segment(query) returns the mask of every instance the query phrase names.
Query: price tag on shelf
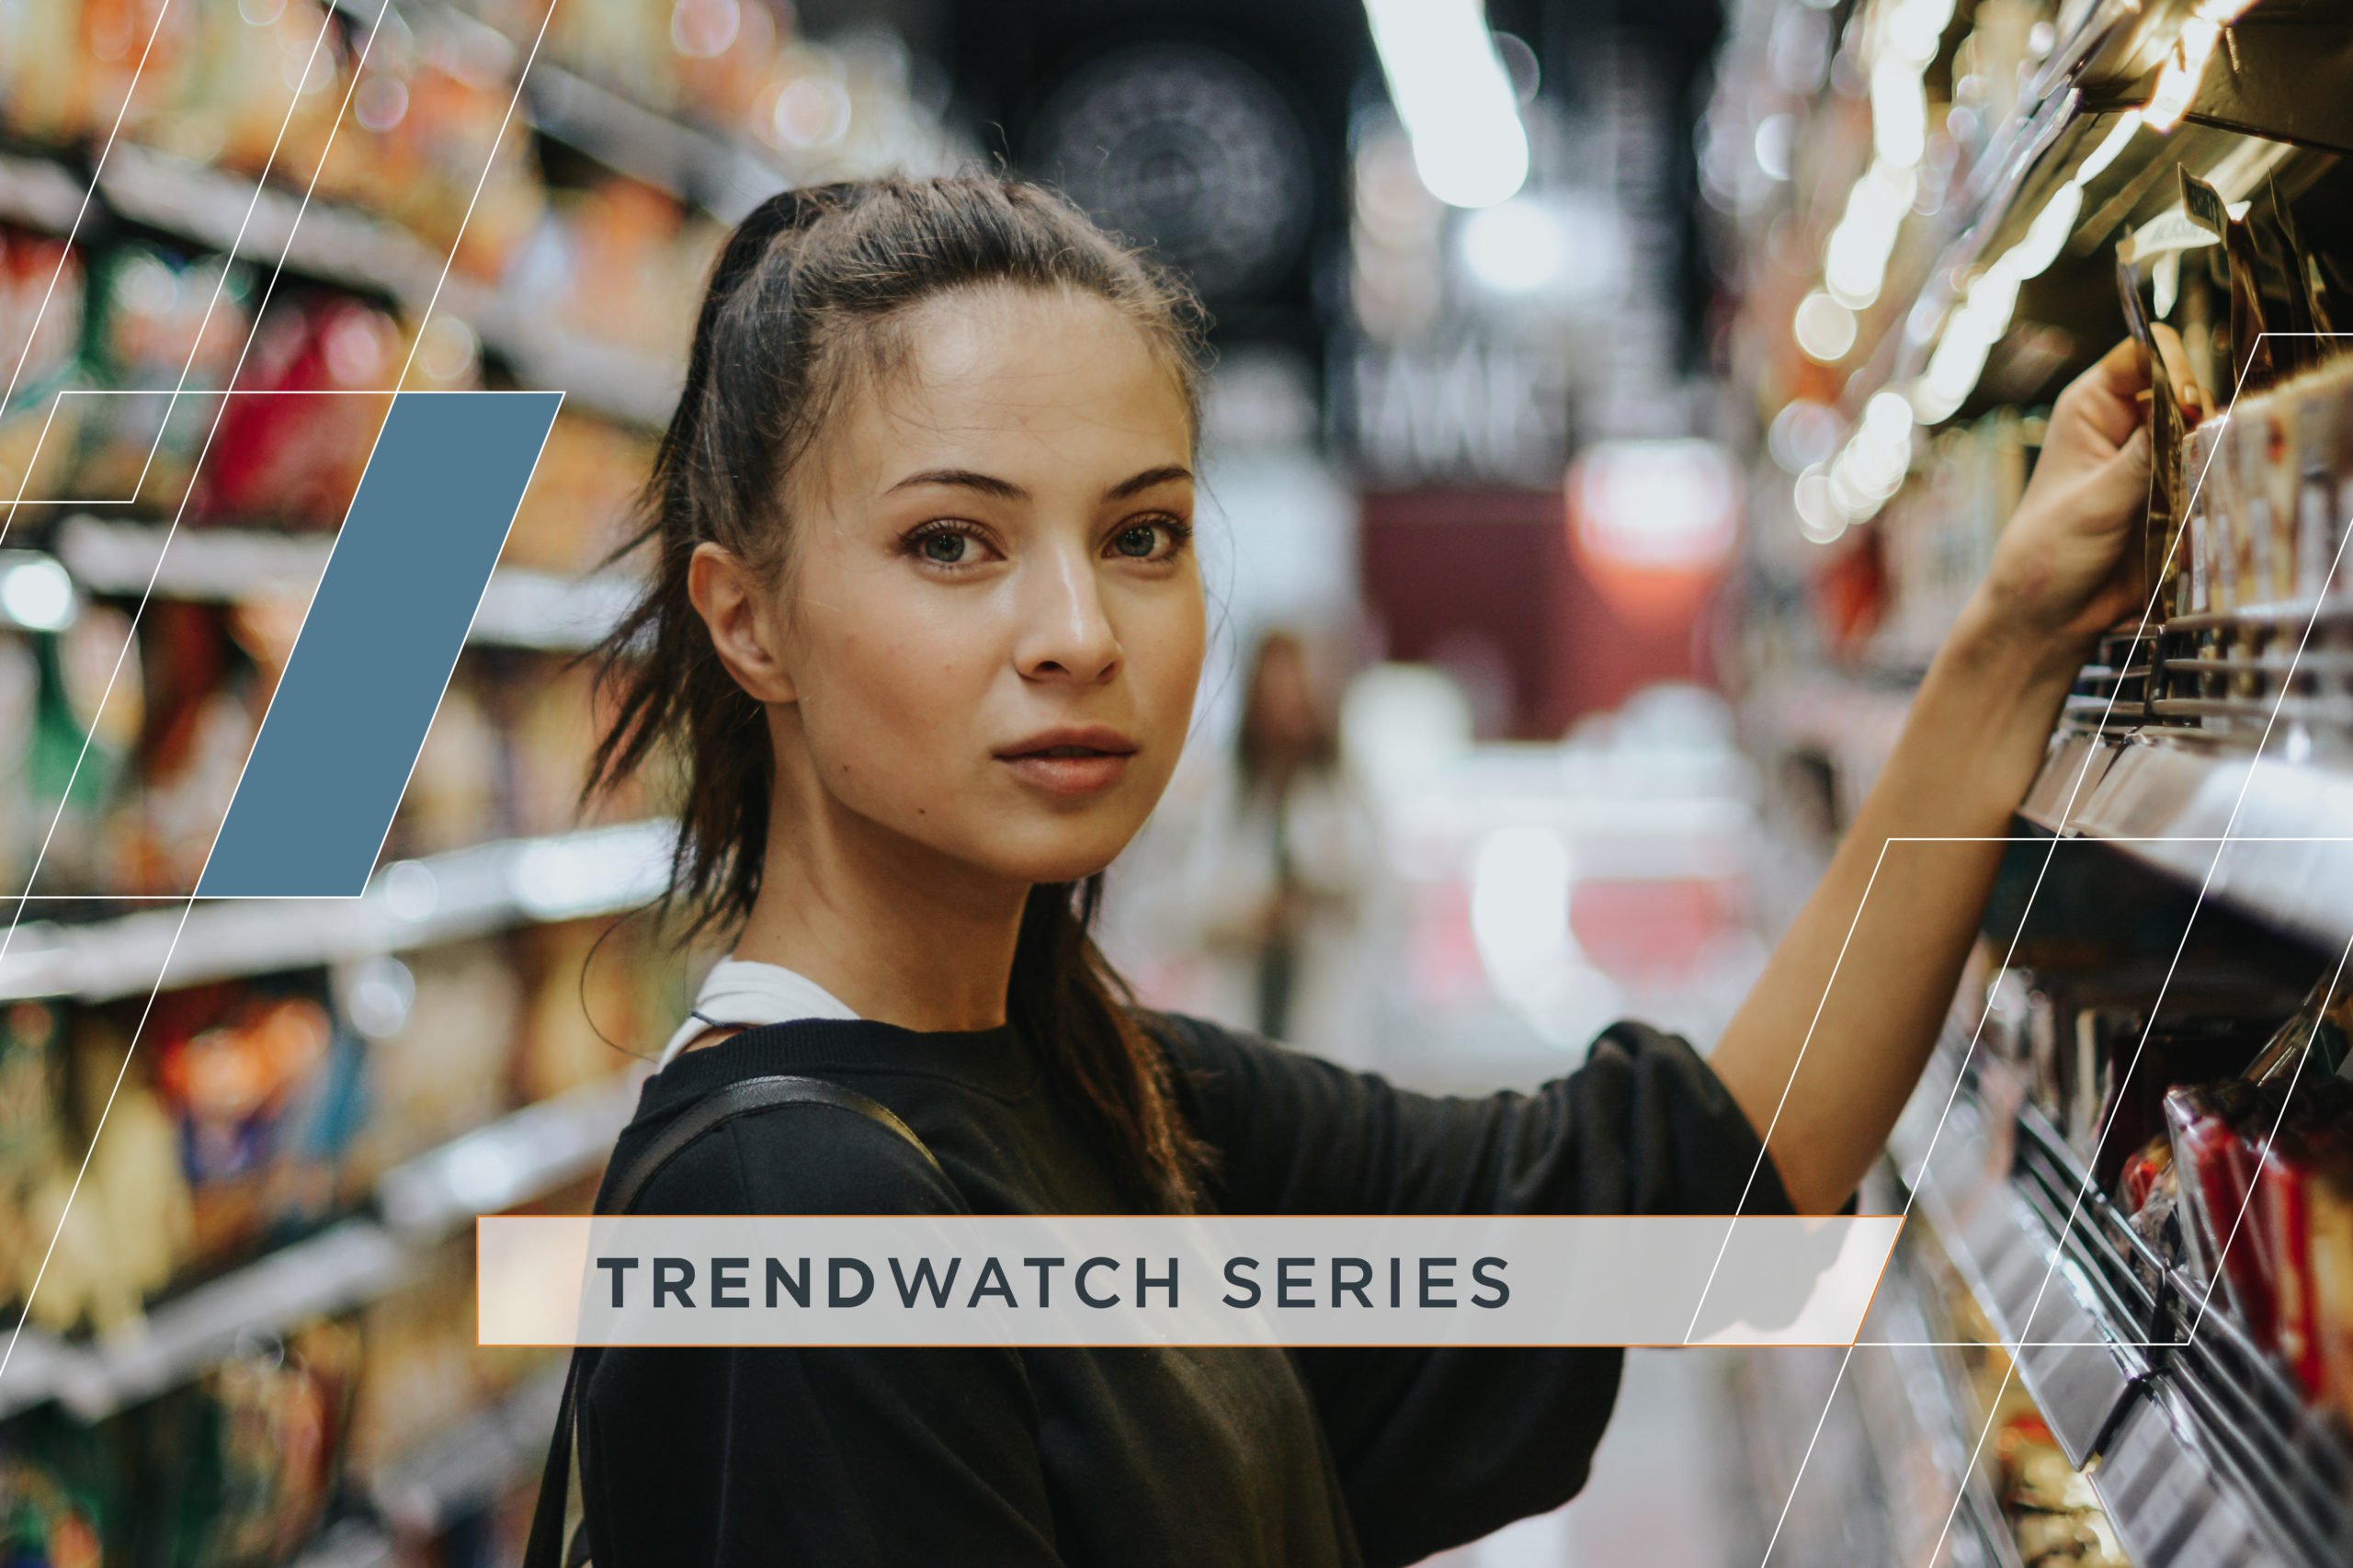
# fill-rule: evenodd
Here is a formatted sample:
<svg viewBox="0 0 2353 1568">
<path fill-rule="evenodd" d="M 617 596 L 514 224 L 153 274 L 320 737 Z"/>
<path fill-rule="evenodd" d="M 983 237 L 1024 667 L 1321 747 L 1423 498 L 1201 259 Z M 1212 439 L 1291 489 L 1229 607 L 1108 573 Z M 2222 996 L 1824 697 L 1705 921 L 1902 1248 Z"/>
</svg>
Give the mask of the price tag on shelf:
<svg viewBox="0 0 2353 1568">
<path fill-rule="evenodd" d="M 2145 1370 L 2137 1352 L 2109 1340 L 2099 1319 L 2084 1306 L 2083 1287 L 2072 1268 L 2063 1265 L 2042 1298 L 2017 1358 L 2020 1373 L 2068 1460 L 2080 1470 L 2087 1463 L 2125 1406 L 2136 1378 Z"/>
<path fill-rule="evenodd" d="M 2109 1453 L 2088 1473 L 2118 1532 L 2141 1568 L 2252 1568 L 2277 1561 L 2263 1547 L 2245 1512 L 2233 1498 L 2215 1487 L 2208 1462 L 2177 1435 L 2164 1407 L 2144 1390 L 2132 1400 Z"/>
</svg>

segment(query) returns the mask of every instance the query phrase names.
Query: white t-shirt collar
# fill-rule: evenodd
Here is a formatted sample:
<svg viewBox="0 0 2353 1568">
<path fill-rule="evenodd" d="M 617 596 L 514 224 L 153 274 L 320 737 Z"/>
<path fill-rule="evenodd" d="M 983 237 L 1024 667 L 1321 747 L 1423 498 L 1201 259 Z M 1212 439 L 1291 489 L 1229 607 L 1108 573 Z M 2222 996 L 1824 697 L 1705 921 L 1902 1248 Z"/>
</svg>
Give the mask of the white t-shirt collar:
<svg viewBox="0 0 2353 1568">
<path fill-rule="evenodd" d="M 716 963 L 699 988 L 689 1016 L 663 1049 L 658 1064 L 665 1067 L 690 1041 L 714 1025 L 754 1027 L 806 1018 L 858 1019 L 858 1015 L 808 977 L 783 965 L 726 957 Z"/>
</svg>

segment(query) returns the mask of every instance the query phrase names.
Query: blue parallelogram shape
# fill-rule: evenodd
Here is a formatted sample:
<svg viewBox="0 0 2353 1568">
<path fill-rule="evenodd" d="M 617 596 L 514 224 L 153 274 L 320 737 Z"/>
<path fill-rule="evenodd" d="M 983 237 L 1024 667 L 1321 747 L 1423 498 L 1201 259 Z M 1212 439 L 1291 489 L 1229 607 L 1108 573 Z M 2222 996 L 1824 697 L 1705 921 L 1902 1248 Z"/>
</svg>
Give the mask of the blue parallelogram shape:
<svg viewBox="0 0 2353 1568">
<path fill-rule="evenodd" d="M 561 401 L 561 392 L 403 392 L 395 398 L 196 890 L 198 897 L 343 897 L 363 892 Z"/>
</svg>

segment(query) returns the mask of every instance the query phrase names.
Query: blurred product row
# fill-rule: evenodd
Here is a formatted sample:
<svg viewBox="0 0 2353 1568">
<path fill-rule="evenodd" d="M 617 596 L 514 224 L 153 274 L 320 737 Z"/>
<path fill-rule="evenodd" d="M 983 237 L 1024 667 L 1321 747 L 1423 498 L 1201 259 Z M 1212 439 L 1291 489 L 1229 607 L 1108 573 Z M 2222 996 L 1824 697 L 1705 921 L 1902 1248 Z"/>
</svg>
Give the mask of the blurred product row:
<svg viewBox="0 0 2353 1568">
<path fill-rule="evenodd" d="M 471 1217 L 479 1210 L 582 1208 L 642 1071 L 615 1042 L 658 1038 L 685 1002 L 663 954 L 645 951 L 638 926 L 602 919 L 555 922 L 315 967 L 140 993 L 111 1003 L 20 999 L 0 1007 L 0 1294 L 31 1307 L 0 1390 L 0 1447 L 17 1505 L 49 1488 L 107 1544 L 106 1562 L 283 1562 L 309 1542 L 331 1496 L 343 1496 L 423 1544 L 453 1520 L 527 1483 L 552 1391 L 525 1387 L 531 1358 L 479 1352 L 472 1333 Z M 40 1529 L 3 1513 L 18 1562 L 97 1562 Z M 450 1457 L 503 1419 L 517 1430 L 496 1467 Z M 477 1559 L 459 1541 L 438 1562 L 511 1561 L 513 1541 Z M 532 1398 L 529 1413 L 499 1416 L 507 1398 Z M 273 1445 L 305 1456 L 301 1465 L 267 1460 Z"/>
<path fill-rule="evenodd" d="M 1909 1217 L 1896 1259 L 1852 1352 L 1741 1362 L 1733 1387 L 1758 1517 L 1783 1519 L 1784 1543 L 1848 1560 L 2015 1565 L 2332 1562 L 2353 1518 L 2353 1171 L 2342 1142 L 2353 1118 L 2346 1065 L 2353 998 L 2335 961 L 2303 1002 L 2280 1017 L 2297 960 L 2285 954 L 2252 971 L 2226 937 L 2210 937 L 2169 988 L 2160 966 L 2130 959 L 2093 971 L 1998 969 L 2000 946 L 1982 946 L 1930 1072 L 1909 1108 L 1866 1204 Z M 1801 1471 L 1779 1439 L 1819 1411 L 1822 1427 Z"/>
<path fill-rule="evenodd" d="M 1822 6 L 1735 3 L 1703 136 L 1703 183 L 1740 294 L 1728 339 L 1736 392 L 1753 410 L 1745 733 L 1772 765 L 1774 818 L 1838 827 L 1880 769 L 1915 684 L 1979 583 L 2041 454 L 2059 389 L 2121 338 L 2136 340 L 2150 369 L 2151 486 L 2131 557 L 2146 606 L 2099 641 L 2017 821 L 1982 945 L 1933 1065 L 1898 1130 L 1874 1204 L 1913 1220 L 1861 1343 L 1848 1357 L 1743 1365 L 1759 1515 L 1785 1559 L 1951 1563 L 2320 1564 L 2353 1555 L 2353 998 L 2344 962 L 2353 926 L 2344 793 L 2353 779 L 2353 597 L 2342 557 L 2353 505 L 2353 406 L 2339 328 L 2353 328 L 2353 249 L 2343 159 L 2353 144 L 2331 65 L 2353 41 L 2353 14 L 2332 5 L 1873 0 Z M 1774 1450 L 1778 1398 L 1824 1415 L 1818 1453 L 1801 1469 Z"/>
</svg>

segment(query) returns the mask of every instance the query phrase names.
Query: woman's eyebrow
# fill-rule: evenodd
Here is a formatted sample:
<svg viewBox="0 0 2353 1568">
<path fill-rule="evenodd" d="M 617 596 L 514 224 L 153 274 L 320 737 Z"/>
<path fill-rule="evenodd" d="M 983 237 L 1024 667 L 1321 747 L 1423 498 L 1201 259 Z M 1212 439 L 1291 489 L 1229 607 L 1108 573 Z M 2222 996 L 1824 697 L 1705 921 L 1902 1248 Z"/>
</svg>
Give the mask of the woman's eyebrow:
<svg viewBox="0 0 2353 1568">
<path fill-rule="evenodd" d="M 1105 497 L 1108 501 L 1124 499 L 1162 483 L 1179 480 L 1190 482 L 1194 477 L 1189 470 L 1180 465 L 1165 465 L 1143 471 L 1107 491 Z"/>
<path fill-rule="evenodd" d="M 1030 499 L 1025 488 L 1001 478 L 964 469 L 933 469 L 907 475 L 888 488 L 892 492 L 925 485 L 943 485 L 972 489 L 1004 500 L 1021 501 Z M 1193 473 L 1182 465 L 1165 465 L 1145 470 L 1109 488 L 1105 494 L 1106 500 L 1122 500 L 1164 483 L 1193 480 Z"/>
<path fill-rule="evenodd" d="M 1017 501 L 1029 499 L 1025 489 L 1004 479 L 964 469 L 934 469 L 910 474 L 892 484 L 887 493 L 929 484 L 970 488 L 1002 499 Z"/>
</svg>

